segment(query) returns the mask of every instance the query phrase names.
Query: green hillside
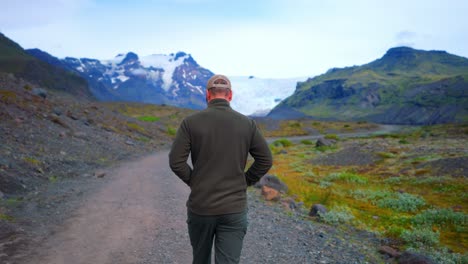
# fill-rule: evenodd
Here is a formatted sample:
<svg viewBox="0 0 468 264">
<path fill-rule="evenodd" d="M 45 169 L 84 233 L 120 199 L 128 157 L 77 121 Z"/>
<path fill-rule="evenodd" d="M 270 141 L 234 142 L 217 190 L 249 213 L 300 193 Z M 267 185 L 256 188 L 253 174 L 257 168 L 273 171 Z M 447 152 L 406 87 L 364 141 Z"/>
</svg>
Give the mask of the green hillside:
<svg viewBox="0 0 468 264">
<path fill-rule="evenodd" d="M 41 61 L 29 55 L 19 45 L 0 33 L 0 72 L 11 73 L 18 77 L 22 78 L 36 84 L 42 88 L 46 88 L 64 91 L 77 95 L 88 97 L 92 96 L 90 90 L 89 92 L 87 81 L 74 73 L 66 71 L 57 67 Z"/>
<path fill-rule="evenodd" d="M 408 124 L 425 124 L 459 122 L 468 122 L 468 59 L 447 53 L 443 51 L 427 51 L 417 50 L 405 47 L 391 48 L 382 58 L 365 65 L 330 70 L 326 73 L 298 84 L 295 93 L 276 107 L 269 116 L 275 118 L 287 118 L 304 116 L 328 120 L 361 120 L 385 123 Z"/>
</svg>

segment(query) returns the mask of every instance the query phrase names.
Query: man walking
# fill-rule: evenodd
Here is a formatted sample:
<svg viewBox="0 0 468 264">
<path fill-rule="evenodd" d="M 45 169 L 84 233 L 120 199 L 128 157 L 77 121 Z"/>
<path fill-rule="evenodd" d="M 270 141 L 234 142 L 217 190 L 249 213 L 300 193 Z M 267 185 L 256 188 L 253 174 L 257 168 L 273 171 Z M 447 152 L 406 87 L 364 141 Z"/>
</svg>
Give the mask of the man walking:
<svg viewBox="0 0 468 264">
<path fill-rule="evenodd" d="M 175 174 L 190 187 L 191 192 L 187 202 L 187 217 L 188 229 L 193 252 L 193 264 L 211 264 L 211 252 L 214 240 L 215 250 L 215 262 L 220 264 L 231 263 L 239 263 L 243 241 L 247 228 L 247 206 L 246 191 L 247 187 L 257 182 L 272 167 L 272 155 L 265 140 L 259 131 L 254 121 L 232 109 L 229 103 L 232 99 L 231 83 L 227 77 L 222 75 L 214 75 L 207 83 L 206 97 L 208 104 L 208 108 L 184 119 L 178 130 L 169 155 L 170 167 Z M 244 173 L 249 152 L 255 161 Z M 186 163 L 190 153 L 193 169 Z"/>
</svg>

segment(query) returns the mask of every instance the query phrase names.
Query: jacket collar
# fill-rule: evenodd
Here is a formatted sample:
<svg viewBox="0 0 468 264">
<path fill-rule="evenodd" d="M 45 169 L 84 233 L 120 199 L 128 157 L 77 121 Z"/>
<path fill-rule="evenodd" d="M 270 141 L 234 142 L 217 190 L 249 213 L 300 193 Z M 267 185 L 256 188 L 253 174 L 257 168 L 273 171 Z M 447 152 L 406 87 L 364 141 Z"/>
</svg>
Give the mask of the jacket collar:
<svg viewBox="0 0 468 264">
<path fill-rule="evenodd" d="M 215 98 L 217 99 L 212 99 L 212 100 L 208 102 L 208 108 L 212 108 L 225 109 L 230 108 L 230 104 L 227 100 L 219 98 Z"/>
</svg>

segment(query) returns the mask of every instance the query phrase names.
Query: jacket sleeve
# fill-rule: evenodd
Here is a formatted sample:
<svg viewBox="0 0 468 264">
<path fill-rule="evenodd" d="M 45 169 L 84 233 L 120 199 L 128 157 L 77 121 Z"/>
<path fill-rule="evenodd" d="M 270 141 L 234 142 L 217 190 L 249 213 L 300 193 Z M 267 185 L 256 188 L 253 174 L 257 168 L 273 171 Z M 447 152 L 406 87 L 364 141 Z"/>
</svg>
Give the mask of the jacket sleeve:
<svg viewBox="0 0 468 264">
<path fill-rule="evenodd" d="M 188 185 L 190 185 L 190 181 L 192 170 L 188 164 L 187 165 L 187 160 L 190 153 L 191 144 L 186 121 L 184 120 L 178 130 L 176 134 L 175 140 L 173 142 L 169 156 L 169 164 L 172 171 L 184 182 Z"/>
<path fill-rule="evenodd" d="M 254 159 L 254 163 L 250 167 L 245 174 L 247 185 L 250 186 L 254 184 L 260 180 L 269 170 L 272 166 L 273 161 L 271 152 L 266 141 L 255 124 L 252 120 L 254 130 L 250 147 L 249 152 Z"/>
</svg>

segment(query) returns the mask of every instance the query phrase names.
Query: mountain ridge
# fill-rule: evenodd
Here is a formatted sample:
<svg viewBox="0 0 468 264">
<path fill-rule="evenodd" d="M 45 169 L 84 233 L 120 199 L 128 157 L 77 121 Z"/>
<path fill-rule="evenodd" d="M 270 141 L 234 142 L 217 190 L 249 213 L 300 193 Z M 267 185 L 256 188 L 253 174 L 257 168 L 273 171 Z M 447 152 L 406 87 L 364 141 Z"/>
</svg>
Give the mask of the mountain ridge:
<svg viewBox="0 0 468 264">
<path fill-rule="evenodd" d="M 47 88 L 60 91 L 64 91 L 72 94 L 89 98 L 93 97 L 86 80 L 75 74 L 65 69 L 58 65 L 54 65 L 55 61 L 48 62 L 31 55 L 18 44 L 1 33 L 0 34 L 0 72 L 9 73 L 29 81 L 43 88 Z M 38 55 L 46 57 L 42 52 Z"/>
<path fill-rule="evenodd" d="M 441 51 L 431 51 L 417 50 L 406 47 L 397 47 L 388 50 L 386 54 L 380 58 L 365 65 L 342 68 L 333 68 L 322 74 L 303 82 L 298 83 L 294 94 L 282 102 L 271 111 L 268 117 L 280 119 L 285 118 L 313 118 L 325 120 L 350 120 L 397 124 L 429 124 L 467 121 L 468 109 L 464 106 L 468 105 L 468 59 Z"/>
</svg>

